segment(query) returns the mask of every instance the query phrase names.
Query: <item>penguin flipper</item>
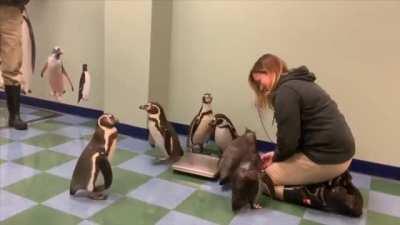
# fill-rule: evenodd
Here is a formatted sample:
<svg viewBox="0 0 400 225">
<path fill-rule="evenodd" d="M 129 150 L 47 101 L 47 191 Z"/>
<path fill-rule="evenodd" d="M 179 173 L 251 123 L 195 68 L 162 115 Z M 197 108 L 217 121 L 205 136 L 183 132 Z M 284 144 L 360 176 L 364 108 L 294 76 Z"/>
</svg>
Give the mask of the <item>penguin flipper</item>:
<svg viewBox="0 0 400 225">
<path fill-rule="evenodd" d="M 46 63 L 42 69 L 41 74 L 42 79 L 48 67 L 48 63 L 46 61 Z"/>
<path fill-rule="evenodd" d="M 148 141 L 151 147 L 154 148 L 155 146 L 155 141 L 153 137 L 149 131 L 148 136 Z"/>
<path fill-rule="evenodd" d="M 69 83 L 71 87 L 71 90 L 74 91 L 74 88 L 71 80 L 70 77 L 66 71 L 63 65 L 64 64 L 61 65 L 62 69 L 62 74 L 65 76 Z"/>
<path fill-rule="evenodd" d="M 191 149 L 192 147 L 193 142 L 192 137 L 194 132 L 197 128 L 199 126 L 200 120 L 198 119 L 198 115 L 196 115 L 193 119 L 190 125 L 189 131 L 187 139 L 187 147 Z"/>
<path fill-rule="evenodd" d="M 81 75 L 81 76 L 79 84 L 78 100 L 78 104 L 80 102 L 83 96 L 83 89 L 85 81 L 85 76 L 84 71 Z"/>
<path fill-rule="evenodd" d="M 102 154 L 96 159 L 96 163 L 100 171 L 103 175 L 104 179 L 104 189 L 108 189 L 111 186 L 113 177 L 112 172 L 111 166 L 106 156 L 107 155 Z"/>
</svg>

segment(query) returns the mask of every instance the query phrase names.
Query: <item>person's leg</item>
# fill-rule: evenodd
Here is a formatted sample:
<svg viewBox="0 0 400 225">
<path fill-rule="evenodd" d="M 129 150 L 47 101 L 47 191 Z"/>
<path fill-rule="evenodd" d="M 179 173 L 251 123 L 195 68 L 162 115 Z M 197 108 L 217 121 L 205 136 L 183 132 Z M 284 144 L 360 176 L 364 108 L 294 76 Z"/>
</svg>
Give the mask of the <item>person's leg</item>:
<svg viewBox="0 0 400 225">
<path fill-rule="evenodd" d="M 4 6 L 0 6 L 0 47 L 0 56 L 2 63 L 1 67 L 2 69 L 2 75 L 4 80 L 5 90 L 7 97 L 7 105 L 9 113 L 9 126 L 19 130 L 27 129 L 27 124 L 20 119 L 20 92 L 22 76 L 20 70 L 22 63 L 22 53 L 21 32 L 22 17 L 20 9 L 14 7 Z"/>
<path fill-rule="evenodd" d="M 277 199 L 305 206 L 339 213 L 354 216 L 360 216 L 362 212 L 362 197 L 358 190 L 352 185 L 350 175 L 346 172 L 352 160 L 336 165 L 320 165 L 315 163 L 310 160 L 303 154 L 297 154 L 283 162 L 274 163 L 265 170 L 270 176 L 274 183 L 275 187 L 275 196 Z"/>
<path fill-rule="evenodd" d="M 326 181 L 334 178 L 345 172 L 348 168 L 351 162 L 351 160 L 345 162 L 340 164 L 328 165 L 321 165 L 311 161 L 308 157 L 301 153 L 298 153 L 286 160 L 281 162 L 272 163 L 265 171 L 269 174 L 275 186 L 290 185 L 299 185 L 312 184 Z"/>
</svg>

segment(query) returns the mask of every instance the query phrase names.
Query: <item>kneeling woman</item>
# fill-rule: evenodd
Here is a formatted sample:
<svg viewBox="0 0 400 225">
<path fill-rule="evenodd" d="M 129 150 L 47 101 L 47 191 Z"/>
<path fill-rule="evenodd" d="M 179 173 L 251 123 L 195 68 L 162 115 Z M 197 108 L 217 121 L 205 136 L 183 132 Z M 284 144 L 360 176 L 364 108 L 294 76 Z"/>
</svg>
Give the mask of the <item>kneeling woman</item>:
<svg viewBox="0 0 400 225">
<path fill-rule="evenodd" d="M 273 152 L 262 155 L 265 171 L 275 185 L 275 197 L 282 200 L 316 208 L 332 211 L 353 216 L 360 216 L 362 212 L 362 198 L 359 192 L 351 183 L 351 177 L 347 171 L 355 153 L 355 145 L 352 133 L 337 105 L 325 91 L 315 83 L 316 77 L 304 66 L 289 70 L 283 60 L 273 54 L 265 54 L 256 61 L 250 73 L 248 80 L 257 97 L 257 107 L 261 109 L 272 108 L 277 125 L 277 149 Z"/>
</svg>

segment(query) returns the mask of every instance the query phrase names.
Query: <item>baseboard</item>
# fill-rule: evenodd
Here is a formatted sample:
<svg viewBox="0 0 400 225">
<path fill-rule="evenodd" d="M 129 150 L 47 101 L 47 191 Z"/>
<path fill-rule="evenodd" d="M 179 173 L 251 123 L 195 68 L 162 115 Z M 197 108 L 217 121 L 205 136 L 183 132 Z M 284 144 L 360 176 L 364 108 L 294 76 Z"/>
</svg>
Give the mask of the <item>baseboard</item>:
<svg viewBox="0 0 400 225">
<path fill-rule="evenodd" d="M 94 118 L 98 118 L 101 114 L 102 116 L 103 111 L 73 105 L 57 102 L 47 100 L 28 96 L 22 95 L 21 96 L 21 103 L 33 106 L 52 110 L 65 113 L 82 116 L 85 117 Z M 5 99 L 5 93 L 4 91 L 0 91 L 0 99 Z"/>
<path fill-rule="evenodd" d="M 97 119 L 104 111 L 72 105 L 37 98 L 28 96 L 21 96 L 21 103 L 29 105 L 44 108 L 60 112 Z M 370 175 L 400 180 L 400 167 L 398 167 L 382 164 L 358 159 L 354 159 L 350 167 L 351 171 L 357 172 Z M 148 135 L 147 129 L 137 127 L 127 124 L 120 123 L 117 127 L 120 133 L 133 137 L 143 139 L 147 139 Z M 275 145 L 276 144 L 257 140 L 257 149 L 267 152 L 275 149 Z M 178 123 L 172 123 L 178 134 L 186 135 L 189 129 L 189 125 Z M 2 91 L 0 91 L 0 99 L 4 99 L 6 94 Z"/>
</svg>

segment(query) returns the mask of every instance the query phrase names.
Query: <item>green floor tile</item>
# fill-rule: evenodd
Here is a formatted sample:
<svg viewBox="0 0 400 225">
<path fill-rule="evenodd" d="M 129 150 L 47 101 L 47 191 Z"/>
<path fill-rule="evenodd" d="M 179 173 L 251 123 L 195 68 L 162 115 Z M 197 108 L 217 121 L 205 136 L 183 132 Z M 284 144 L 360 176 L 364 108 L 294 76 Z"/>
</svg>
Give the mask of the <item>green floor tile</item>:
<svg viewBox="0 0 400 225">
<path fill-rule="evenodd" d="M 0 159 L 0 166 L 4 161 Z"/>
<path fill-rule="evenodd" d="M 151 177 L 133 172 L 121 169 L 114 167 L 113 170 L 113 183 L 111 187 L 111 192 L 115 193 L 126 194 L 130 191 L 134 189 L 148 181 Z"/>
<path fill-rule="evenodd" d="M 28 198 L 37 202 L 42 202 L 52 197 L 69 189 L 69 181 L 65 179 L 49 174 L 44 173 L 40 174 L 12 185 L 7 187 L 6 190 L 27 198 Z"/>
<path fill-rule="evenodd" d="M 0 225 L 31 225 L 35 224 L 46 225 L 75 225 L 79 223 L 80 219 L 72 215 L 66 214 L 61 212 L 44 206 L 39 205 L 27 210 L 10 218 L 2 223 Z"/>
<path fill-rule="evenodd" d="M 359 189 L 363 198 L 363 208 L 367 208 L 368 207 L 369 195 L 369 191 L 368 189 L 360 188 Z"/>
<path fill-rule="evenodd" d="M 44 171 L 68 161 L 69 161 L 75 158 L 74 157 L 56 152 L 48 150 L 44 150 L 32 155 L 16 160 L 14 162 Z"/>
<path fill-rule="evenodd" d="M 379 213 L 372 211 L 368 211 L 367 220 L 367 225 L 399 225 L 400 223 L 400 219 L 399 217 L 395 217 Z"/>
<path fill-rule="evenodd" d="M 162 150 L 157 147 L 152 148 L 150 145 L 149 148 L 145 153 L 147 155 L 151 156 L 155 158 L 163 158 L 164 156 L 163 152 L 162 151 Z"/>
<path fill-rule="evenodd" d="M 57 116 L 61 114 L 55 112 L 44 110 L 39 109 L 39 110 L 36 111 L 30 114 L 42 117 L 44 117 Z"/>
<path fill-rule="evenodd" d="M 111 162 L 112 165 L 118 165 L 138 155 L 137 154 L 137 153 L 132 152 L 122 149 L 117 149 L 117 151 L 115 153 Z"/>
<path fill-rule="evenodd" d="M 126 198 L 110 206 L 96 214 L 90 219 L 101 225 L 125 225 L 129 224 L 140 225 L 153 225 L 163 217 L 163 216 L 167 214 L 168 210 L 133 199 Z"/>
<path fill-rule="evenodd" d="M 59 129 L 63 127 L 68 126 L 67 124 L 61 122 L 50 120 L 42 122 L 39 123 L 36 123 L 32 125 L 30 125 L 34 128 L 50 132 Z"/>
<path fill-rule="evenodd" d="M 186 174 L 177 172 L 170 168 L 171 169 L 169 169 L 158 176 L 160 178 L 170 181 L 178 183 L 196 188 L 198 188 L 203 184 L 209 180 L 197 176 L 193 176 Z"/>
<path fill-rule="evenodd" d="M 95 128 L 97 125 L 97 120 L 89 120 L 91 121 L 86 121 L 86 122 L 79 124 L 82 126 L 86 126 L 91 128 Z"/>
<path fill-rule="evenodd" d="M 31 138 L 24 141 L 25 143 L 37 146 L 44 148 L 50 148 L 67 142 L 73 139 L 71 139 L 71 138 L 56 134 L 49 133 L 45 133 Z"/>
<path fill-rule="evenodd" d="M 0 145 L 7 144 L 13 142 L 12 140 L 6 138 L 0 137 Z"/>
<path fill-rule="evenodd" d="M 261 196 L 260 199 L 260 203 L 263 208 L 270 208 L 279 211 L 289 214 L 299 217 L 301 217 L 304 215 L 306 208 L 298 205 L 288 203 L 281 201 L 273 200 L 270 198 L 266 196 Z"/>
<path fill-rule="evenodd" d="M 89 140 L 90 141 L 93 135 L 94 134 L 86 134 L 88 135 L 84 135 L 80 137 L 80 139 Z"/>
<path fill-rule="evenodd" d="M 303 219 L 301 220 L 299 225 L 322 225 L 324 224 L 317 223 L 309 220 Z"/>
<path fill-rule="evenodd" d="M 387 193 L 388 194 L 400 196 L 400 182 L 392 180 L 390 180 L 379 178 L 372 178 L 371 183 L 371 190 Z"/>
<path fill-rule="evenodd" d="M 203 153 L 205 154 L 217 156 L 220 156 L 222 153 L 215 143 L 210 143 L 205 146 L 204 151 Z"/>
<path fill-rule="evenodd" d="M 231 202 L 229 198 L 224 197 L 202 191 L 197 191 L 194 193 L 182 203 L 178 206 L 176 210 L 185 213 L 214 222 L 218 224 L 229 224 L 233 218 L 234 214 L 231 210 Z"/>
</svg>

